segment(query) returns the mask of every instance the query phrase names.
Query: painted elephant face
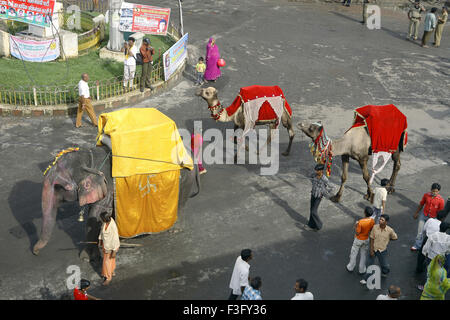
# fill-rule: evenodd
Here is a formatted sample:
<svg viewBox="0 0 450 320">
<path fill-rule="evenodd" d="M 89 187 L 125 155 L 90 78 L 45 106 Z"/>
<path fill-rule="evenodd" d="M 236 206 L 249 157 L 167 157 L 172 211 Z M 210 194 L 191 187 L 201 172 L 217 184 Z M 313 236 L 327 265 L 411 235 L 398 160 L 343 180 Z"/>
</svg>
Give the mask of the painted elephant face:
<svg viewBox="0 0 450 320">
<path fill-rule="evenodd" d="M 79 205 L 82 206 L 94 203 L 102 199 L 106 196 L 107 192 L 106 180 L 104 176 L 94 174 L 90 174 L 82 180 L 78 185 L 78 189 Z"/>
</svg>

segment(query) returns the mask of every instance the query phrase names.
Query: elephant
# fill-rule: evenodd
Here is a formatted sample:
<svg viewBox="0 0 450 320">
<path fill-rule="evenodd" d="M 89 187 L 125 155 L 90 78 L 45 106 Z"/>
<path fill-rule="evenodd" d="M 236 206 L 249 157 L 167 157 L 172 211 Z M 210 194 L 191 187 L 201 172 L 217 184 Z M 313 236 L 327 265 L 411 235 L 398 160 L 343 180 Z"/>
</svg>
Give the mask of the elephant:
<svg viewBox="0 0 450 320">
<path fill-rule="evenodd" d="M 113 200 L 114 196 L 112 172 L 111 147 L 111 141 L 109 136 L 103 134 L 102 145 L 93 148 L 81 149 L 63 154 L 49 170 L 43 181 L 42 200 L 42 213 L 43 217 L 42 230 L 38 241 L 33 248 L 33 254 L 37 255 L 47 244 L 50 239 L 56 220 L 57 211 L 63 201 L 78 201 L 81 207 L 89 207 L 85 238 L 87 242 L 96 242 L 101 228 L 100 214 L 106 211 L 109 216 L 114 216 Z M 188 199 L 197 195 L 200 191 L 200 181 L 197 163 L 192 171 L 186 168 L 181 169 L 180 176 L 179 199 L 178 207 L 179 221 L 185 219 L 181 213 Z M 96 246 L 85 246 L 80 253 L 80 258 L 84 260 L 95 260 L 100 256 Z M 195 183 L 197 190 L 192 192 Z"/>
</svg>

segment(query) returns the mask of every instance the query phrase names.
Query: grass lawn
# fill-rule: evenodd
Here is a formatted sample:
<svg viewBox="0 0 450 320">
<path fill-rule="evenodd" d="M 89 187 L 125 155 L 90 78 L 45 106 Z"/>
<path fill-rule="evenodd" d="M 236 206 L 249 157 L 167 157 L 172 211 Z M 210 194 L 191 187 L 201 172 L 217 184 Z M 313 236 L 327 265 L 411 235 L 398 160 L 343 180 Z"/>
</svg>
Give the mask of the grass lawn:
<svg viewBox="0 0 450 320">
<path fill-rule="evenodd" d="M 66 61 L 55 61 L 42 63 L 32 62 L 24 62 L 13 57 L 0 59 L 0 67 L 3 77 L 0 77 L 0 86 L 26 87 L 31 86 L 76 85 L 80 79 L 80 75 L 85 72 L 89 73 L 91 83 L 97 80 L 105 80 L 122 75 L 123 71 L 123 63 L 113 61 L 105 60 L 99 58 L 98 50 L 91 50 L 90 52 L 73 59 Z M 151 39 L 151 44 L 156 50 L 154 57 L 155 62 L 159 59 L 159 50 L 161 47 L 161 56 L 175 42 L 169 37 L 146 35 Z M 103 41 L 102 46 L 106 46 L 107 41 Z M 137 72 L 140 73 L 140 68 L 139 66 Z M 130 35 L 124 35 L 125 39 Z"/>
</svg>

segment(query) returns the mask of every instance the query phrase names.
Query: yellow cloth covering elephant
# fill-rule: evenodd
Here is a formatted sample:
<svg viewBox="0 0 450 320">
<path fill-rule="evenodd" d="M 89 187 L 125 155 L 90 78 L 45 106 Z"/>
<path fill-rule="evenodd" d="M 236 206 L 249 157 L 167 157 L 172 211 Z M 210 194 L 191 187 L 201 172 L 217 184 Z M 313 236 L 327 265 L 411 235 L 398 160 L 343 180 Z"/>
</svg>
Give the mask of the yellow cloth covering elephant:
<svg viewBox="0 0 450 320">
<path fill-rule="evenodd" d="M 101 136 L 105 134 L 110 136 L 112 148 L 112 175 L 114 179 L 115 189 L 114 203 L 116 220 L 120 236 L 126 238 L 148 233 L 155 233 L 167 230 L 175 224 L 177 217 L 179 190 L 180 170 L 184 168 L 193 169 L 193 162 L 184 145 L 174 121 L 156 109 L 152 108 L 129 108 L 99 115 L 97 145 L 101 145 Z"/>
</svg>

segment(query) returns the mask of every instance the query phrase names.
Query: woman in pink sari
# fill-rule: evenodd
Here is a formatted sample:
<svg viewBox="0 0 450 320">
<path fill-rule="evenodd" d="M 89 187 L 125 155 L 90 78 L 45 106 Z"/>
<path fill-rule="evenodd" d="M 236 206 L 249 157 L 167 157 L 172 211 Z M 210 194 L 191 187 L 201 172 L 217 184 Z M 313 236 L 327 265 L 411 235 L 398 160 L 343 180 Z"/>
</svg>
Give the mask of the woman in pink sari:
<svg viewBox="0 0 450 320">
<path fill-rule="evenodd" d="M 218 48 L 216 44 L 215 45 L 215 41 L 216 40 L 211 37 L 207 45 L 206 52 L 206 69 L 204 75 L 204 79 L 208 81 L 214 81 L 221 76 L 221 71 L 217 64 L 217 63 L 220 58 L 220 53 Z"/>
</svg>

